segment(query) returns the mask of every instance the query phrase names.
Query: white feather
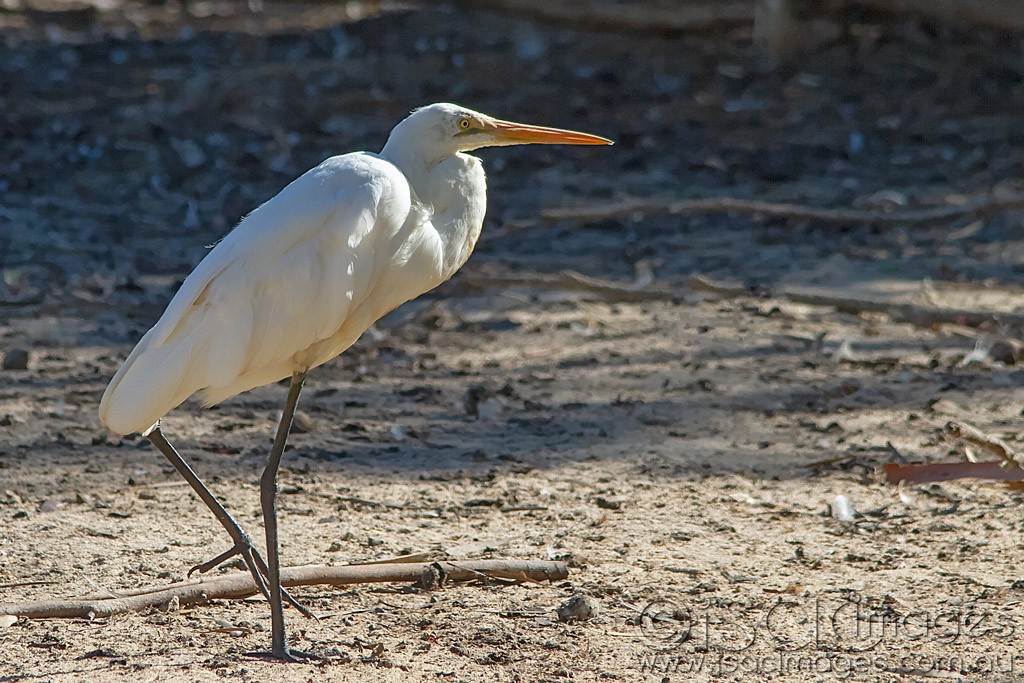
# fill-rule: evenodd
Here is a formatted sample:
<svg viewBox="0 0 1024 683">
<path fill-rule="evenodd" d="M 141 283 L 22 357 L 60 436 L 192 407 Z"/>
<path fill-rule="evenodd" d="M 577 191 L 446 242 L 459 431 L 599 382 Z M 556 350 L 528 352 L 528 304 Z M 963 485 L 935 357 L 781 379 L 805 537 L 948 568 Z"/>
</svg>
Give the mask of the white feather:
<svg viewBox="0 0 1024 683">
<path fill-rule="evenodd" d="M 116 433 L 143 431 L 195 392 L 200 392 L 204 403 L 211 404 L 241 392 L 319 365 L 355 341 L 363 330 L 354 333 L 348 323 L 353 310 L 363 306 L 389 262 L 376 252 L 382 241 L 406 241 L 423 228 L 411 208 L 411 192 L 405 177 L 392 164 L 374 155 L 360 153 L 331 158 L 290 184 L 281 193 L 251 213 L 224 239 L 211 250 L 184 283 L 156 324 L 141 340 L 107 388 L 100 405 L 100 419 Z M 439 281 L 441 272 L 425 273 L 427 283 Z M 323 352 L 324 342 L 329 340 L 332 352 Z M 375 308 L 402 303 L 380 302 Z"/>
</svg>

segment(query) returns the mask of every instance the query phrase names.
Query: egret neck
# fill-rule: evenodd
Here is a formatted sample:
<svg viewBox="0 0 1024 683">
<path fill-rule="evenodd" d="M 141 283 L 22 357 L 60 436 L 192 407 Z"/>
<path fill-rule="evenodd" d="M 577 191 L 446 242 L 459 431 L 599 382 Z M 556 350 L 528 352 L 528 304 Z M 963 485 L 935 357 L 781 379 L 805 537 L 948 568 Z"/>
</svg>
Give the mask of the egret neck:
<svg viewBox="0 0 1024 683">
<path fill-rule="evenodd" d="M 480 159 L 427 138 L 405 135 L 401 125 L 394 129 L 380 156 L 394 165 L 405 175 L 413 192 L 413 202 L 421 206 L 422 212 L 439 236 L 443 251 L 442 279 L 449 279 L 468 259 L 480 235 L 486 208 L 486 176 Z"/>
</svg>

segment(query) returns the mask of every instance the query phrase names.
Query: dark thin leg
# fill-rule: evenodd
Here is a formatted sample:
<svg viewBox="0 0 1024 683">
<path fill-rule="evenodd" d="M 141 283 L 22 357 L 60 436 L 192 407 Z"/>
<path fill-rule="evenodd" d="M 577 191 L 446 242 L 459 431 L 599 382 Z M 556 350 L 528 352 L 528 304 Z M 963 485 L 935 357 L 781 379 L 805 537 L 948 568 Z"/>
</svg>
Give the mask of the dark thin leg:
<svg viewBox="0 0 1024 683">
<path fill-rule="evenodd" d="M 196 572 L 205 573 L 235 555 L 241 556 L 252 576 L 255 583 L 269 602 L 271 597 L 265 578 L 269 573 L 267 565 L 253 544 L 251 538 L 238 524 L 202 481 L 190 466 L 166 439 L 158 425 L 149 434 L 147 438 L 170 462 L 212 512 L 228 532 L 235 544 L 232 548 L 209 561 L 195 566 L 189 572 L 189 576 Z M 307 616 L 313 616 L 311 612 L 292 598 L 290 594 L 285 593 L 285 598 L 302 613 Z"/>
<path fill-rule="evenodd" d="M 272 620 L 272 655 L 278 659 L 293 660 L 286 642 L 280 579 L 280 572 L 277 515 L 277 497 L 278 489 L 277 476 L 298 400 L 305 378 L 305 373 L 297 373 L 292 377 L 287 398 L 271 453 L 261 479 L 261 498 L 266 536 L 269 573 L 267 574 Z"/>
<path fill-rule="evenodd" d="M 254 556 L 256 552 L 250 537 L 238 524 L 182 457 L 166 439 L 158 425 L 147 436 L 151 443 L 168 459 L 178 472 L 188 483 L 229 533 L 235 543 L 234 547 L 210 561 L 193 567 L 189 572 L 189 576 L 196 571 L 202 573 L 208 571 L 233 555 L 241 555 L 260 590 L 269 600 L 270 596 L 266 583 L 257 566 Z"/>
</svg>

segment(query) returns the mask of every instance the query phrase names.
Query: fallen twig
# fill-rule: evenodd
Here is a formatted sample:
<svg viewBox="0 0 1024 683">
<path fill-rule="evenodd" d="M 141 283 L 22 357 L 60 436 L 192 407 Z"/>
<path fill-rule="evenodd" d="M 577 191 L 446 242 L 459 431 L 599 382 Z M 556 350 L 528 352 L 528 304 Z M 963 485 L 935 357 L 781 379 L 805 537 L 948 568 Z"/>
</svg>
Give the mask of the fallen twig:
<svg viewBox="0 0 1024 683">
<path fill-rule="evenodd" d="M 531 287 L 580 291 L 596 295 L 602 298 L 618 301 L 635 302 L 659 300 L 670 300 L 682 294 L 671 290 L 654 287 L 620 283 L 591 277 L 569 270 L 565 270 L 555 274 L 533 273 L 520 275 L 504 274 L 498 276 L 469 273 L 459 276 L 453 281 L 456 286 L 472 289 L 486 289 L 500 287 Z"/>
<path fill-rule="evenodd" d="M 998 322 L 1019 328 L 1024 327 L 1024 315 L 1016 313 L 928 307 L 883 301 L 839 297 L 789 288 L 769 293 L 771 297 L 783 297 L 795 303 L 832 307 L 841 312 L 855 314 L 868 312 L 885 314 L 893 321 L 913 324 L 925 327 L 948 323 L 971 327 L 977 327 Z M 690 277 L 690 285 L 692 289 L 730 297 L 745 296 L 755 296 L 755 292 L 743 286 L 719 282 L 697 275 Z"/>
<path fill-rule="evenodd" d="M 506 506 L 500 508 L 500 512 L 505 513 L 528 511 L 543 511 L 548 510 L 548 506 L 536 505 L 519 505 L 515 506 Z"/>
<path fill-rule="evenodd" d="M 998 190 L 973 197 L 962 203 L 916 209 L 884 210 L 868 210 L 841 208 L 827 208 L 727 197 L 717 197 L 676 201 L 629 199 L 607 204 L 574 208 L 547 209 L 540 214 L 543 218 L 553 220 L 570 220 L 580 223 L 589 223 L 632 216 L 636 214 L 667 213 L 674 215 L 713 214 L 731 213 L 843 224 L 868 224 L 884 225 L 937 223 L 972 217 L 980 217 L 1014 209 L 1024 209 L 1024 194 Z"/>
<path fill-rule="evenodd" d="M 1018 0 L 842 0 L 833 4 L 834 11 L 846 10 L 854 6 L 866 6 L 884 12 L 919 14 L 955 26 L 970 24 L 993 27 L 1011 31 L 1024 29 L 1024 17 Z"/>
<path fill-rule="evenodd" d="M 883 470 L 889 483 L 927 483 L 972 478 L 1011 482 L 1024 481 L 1024 470 L 1014 467 L 1006 467 L 1003 461 L 989 461 L 987 462 L 925 463 L 909 464 L 889 463 L 883 464 Z"/>
<path fill-rule="evenodd" d="M 888 463 L 882 466 L 889 482 L 927 483 L 967 478 L 973 478 L 1012 482 L 1024 482 L 1024 470 L 1020 466 L 1022 455 L 1002 440 L 964 422 L 950 421 L 945 426 L 945 433 L 954 438 L 980 447 L 999 456 L 1001 461 L 914 464 Z"/>
<path fill-rule="evenodd" d="M 42 585 L 52 585 L 57 583 L 56 581 L 42 580 L 32 580 L 28 581 L 23 581 L 6 583 L 0 584 L 0 589 L 8 589 L 12 588 Z"/>
<path fill-rule="evenodd" d="M 699 275 L 693 275 L 688 282 L 692 290 L 711 293 L 727 297 L 785 298 L 794 303 L 835 308 L 839 312 L 857 315 L 864 313 L 882 313 L 895 322 L 908 323 L 928 328 L 946 324 L 975 328 L 1000 324 L 1024 330 L 1024 314 L 1003 312 L 930 307 L 884 301 L 839 297 L 793 288 L 774 290 L 756 290 L 737 284 L 721 282 Z M 539 273 L 490 275 L 471 273 L 458 276 L 452 281 L 454 287 L 475 290 L 484 290 L 492 288 L 525 287 L 568 290 L 585 292 L 605 300 L 624 302 L 664 301 L 683 298 L 684 290 L 666 287 L 642 286 L 594 278 L 567 269 L 556 274 Z"/>
<path fill-rule="evenodd" d="M 417 509 L 402 505 L 384 502 L 380 502 L 351 496 L 336 496 L 332 499 L 338 502 L 344 502 L 371 507 L 387 507 L 385 508 L 404 510 Z"/>
<path fill-rule="evenodd" d="M 560 3 L 547 0 L 453 0 L 445 0 L 445 4 L 454 4 L 467 9 L 481 9 L 511 14 L 520 19 L 531 19 L 570 26 L 575 29 L 583 28 L 624 32 L 671 34 L 716 30 L 722 27 L 749 23 L 753 16 L 749 2 L 718 2 L 701 5 L 676 5 L 662 8 L 641 4 L 628 5 L 578 2 Z"/>
<path fill-rule="evenodd" d="M 963 422 L 951 421 L 945 425 L 945 432 L 950 436 L 983 448 L 1001 458 L 1005 464 L 1019 469 L 1024 461 L 1024 456 L 998 437 L 992 436 L 969 424 Z"/>
<path fill-rule="evenodd" d="M 427 561 L 432 554 L 431 552 L 420 552 L 403 555 L 388 557 L 375 560 L 369 560 L 358 562 L 353 562 L 348 566 L 359 566 L 383 564 L 402 564 L 419 563 Z"/>
<path fill-rule="evenodd" d="M 394 582 L 419 582 L 425 573 L 441 572 L 446 581 L 466 581 L 485 577 L 514 580 L 551 581 L 564 579 L 569 575 L 565 562 L 541 561 L 480 560 L 455 564 L 450 562 L 381 564 L 350 566 L 308 566 L 284 568 L 281 573 L 283 586 L 328 585 L 338 586 L 365 583 Z M 143 589 L 115 598 L 97 598 L 81 600 L 56 600 L 22 603 L 0 604 L 0 615 L 10 615 L 27 618 L 99 618 L 121 613 L 165 607 L 175 599 L 178 606 L 204 603 L 214 599 L 244 598 L 259 592 L 248 573 L 238 573 L 229 576 L 178 583 L 163 588 Z"/>
<path fill-rule="evenodd" d="M 674 34 L 686 32 L 704 32 L 753 23 L 755 19 L 755 2 L 718 2 L 698 4 L 677 4 L 663 8 L 643 3 L 625 5 L 591 2 L 553 3 L 545 0 L 443 0 L 447 4 L 455 4 L 468 9 L 482 9 L 510 14 L 521 19 L 530 19 L 569 26 L 630 33 L 637 32 L 648 34 Z M 966 23 L 1012 30 L 1024 29 L 1024 21 L 1017 0 L 834 0 L 824 3 L 803 3 L 809 16 L 841 17 L 849 13 L 851 7 L 861 8 L 865 5 L 877 11 L 896 14 L 917 14 L 956 26 Z"/>
<path fill-rule="evenodd" d="M 827 458 L 804 464 L 803 466 L 809 469 L 814 469 L 816 470 L 835 465 L 844 464 L 848 463 L 857 459 L 858 456 L 851 454 L 845 454 L 839 456 Z"/>
</svg>

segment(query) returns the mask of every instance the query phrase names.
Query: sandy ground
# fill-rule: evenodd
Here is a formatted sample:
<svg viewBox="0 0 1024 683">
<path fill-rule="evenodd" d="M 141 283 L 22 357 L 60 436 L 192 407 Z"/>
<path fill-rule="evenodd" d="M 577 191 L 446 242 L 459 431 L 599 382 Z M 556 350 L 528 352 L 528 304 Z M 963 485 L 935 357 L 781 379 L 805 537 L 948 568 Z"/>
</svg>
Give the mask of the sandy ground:
<svg viewBox="0 0 1024 683">
<path fill-rule="evenodd" d="M 880 191 L 932 198 L 971 192 L 1023 174 L 1018 147 L 991 131 L 1019 120 L 1021 86 L 1002 85 L 1020 65 L 999 56 L 1000 38 L 928 32 L 909 24 L 870 43 L 856 69 L 843 62 L 751 77 L 759 64 L 739 36 L 732 53 L 712 42 L 650 41 L 625 65 L 610 36 L 541 28 L 490 16 L 426 10 L 397 13 L 347 27 L 350 63 L 384 69 L 368 36 L 375 20 L 406 36 L 425 28 L 427 46 L 409 58 L 426 70 L 450 50 L 492 64 L 504 51 L 548 49 L 550 58 L 522 67 L 539 80 L 532 104 L 475 75 L 458 96 L 501 114 L 589 129 L 621 140 L 608 154 L 501 151 L 485 154 L 493 178 L 492 213 L 470 273 L 579 271 L 628 283 L 648 266 L 678 297 L 640 303 L 539 286 L 473 291 L 458 279 L 392 314 L 341 358 L 311 373 L 280 480 L 284 564 L 343 564 L 417 551 L 448 559 L 555 559 L 569 562 L 570 578 L 554 585 L 456 585 L 429 592 L 393 585 L 295 590 L 321 621 L 287 613 L 292 644 L 324 658 L 313 665 L 283 665 L 252 656 L 269 643 L 269 613 L 263 600 L 229 601 L 92 620 L 23 620 L 0 628 L 0 681 L 220 680 L 316 681 L 1009 680 L 1024 673 L 1017 645 L 1024 626 L 1020 493 L 987 481 L 896 487 L 878 474 L 882 463 L 961 460 L 965 454 L 940 436 L 949 419 L 962 419 L 1018 443 L 1023 381 L 1019 370 L 984 356 L 965 364 L 976 342 L 961 329 L 918 327 L 770 298 L 717 298 L 685 288 L 688 273 L 897 302 L 1015 311 L 1024 259 L 1019 215 L 949 225 L 887 229 L 756 222 L 746 217 L 640 217 L 585 226 L 536 222 L 541 208 L 608 198 L 616 177 L 628 192 L 664 196 L 685 171 L 687 194 L 800 198 L 813 205 L 848 205 Z M 0 372 L 0 601 L 7 603 L 108 593 L 181 581 L 189 567 L 226 549 L 227 537 L 160 455 L 142 439 L 110 437 L 96 421 L 97 402 L 105 383 L 208 244 L 250 207 L 338 142 L 322 130 L 296 136 L 275 171 L 257 163 L 288 139 L 288 107 L 247 101 L 195 121 L 172 73 L 191 55 L 215 81 L 265 66 L 275 98 L 303 80 L 333 93 L 316 54 L 280 57 L 305 40 L 291 35 L 120 42 L 57 48 L 18 32 L 6 34 L 7 101 L 28 93 L 10 119 L 5 182 L 5 304 L 0 310 L 0 352 L 29 351 L 28 369 Z M 190 401 L 167 417 L 164 430 L 253 535 L 259 534 L 258 480 L 286 390 L 270 385 L 204 411 Z M 206 160 L 183 171 L 180 141 L 131 127 L 115 92 L 82 92 L 101 78 L 123 78 L 125 93 L 152 78 L 176 135 L 203 141 Z M 379 84 L 353 82 L 361 101 L 342 108 L 346 147 L 376 146 L 405 103 L 398 69 Z M 917 102 L 867 97 L 868 74 L 892 71 Z M 560 623 L 554 610 L 577 592 L 596 600 L 599 612 L 586 622 Z M 34 89 L 17 59 L 67 72 L 52 89 Z M 241 157 L 208 136 L 225 128 L 228 140 L 255 139 Z M 608 100 L 627 75 L 644 97 Z M 562 108 L 551 83 L 571 83 L 575 105 Z M 757 106 L 749 92 L 782 93 L 793 101 Z M 871 156 L 855 157 L 850 132 L 864 130 Z M 959 99 L 956 85 L 970 76 L 979 86 L 971 103 Z M 426 73 L 418 97 L 448 100 Z M 38 127 L 42 111 L 78 133 Z M 659 118 L 686 101 L 685 125 Z M 275 123 L 255 132 L 247 106 Z M 878 119 L 901 114 L 915 134 Z M 911 68 L 925 73 L 956 72 L 938 85 Z M 333 29 L 318 29 L 310 44 L 333 40 Z M 594 109 L 579 109 L 591 78 Z M 796 155 L 783 162 L 761 160 L 768 153 Z M 56 163 L 75 170 L 54 178 Z"/>
</svg>

